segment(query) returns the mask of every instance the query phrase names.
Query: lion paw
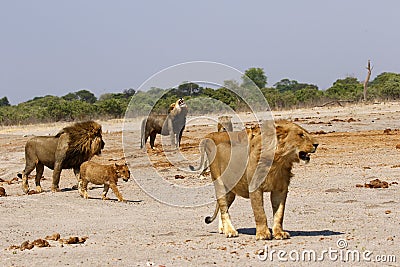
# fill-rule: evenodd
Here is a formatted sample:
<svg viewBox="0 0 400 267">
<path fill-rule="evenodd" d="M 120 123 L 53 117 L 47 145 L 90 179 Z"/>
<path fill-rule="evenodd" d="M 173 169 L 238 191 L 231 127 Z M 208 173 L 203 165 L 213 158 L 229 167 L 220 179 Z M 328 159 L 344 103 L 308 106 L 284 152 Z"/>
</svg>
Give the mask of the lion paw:
<svg viewBox="0 0 400 267">
<path fill-rule="evenodd" d="M 224 233 L 227 238 L 238 237 L 238 232 L 234 229 L 230 229 L 226 231 L 224 231 Z"/>
<path fill-rule="evenodd" d="M 23 184 L 22 187 L 23 192 L 26 194 L 29 192 L 29 186 L 25 184 Z"/>
<path fill-rule="evenodd" d="M 272 236 L 269 230 L 265 231 L 257 231 L 256 234 L 256 240 L 271 240 L 272 238 Z"/>
<path fill-rule="evenodd" d="M 289 233 L 284 231 L 279 231 L 281 232 L 274 233 L 274 238 L 278 240 L 281 240 L 290 238 L 290 234 Z"/>
<path fill-rule="evenodd" d="M 51 190 L 53 193 L 60 192 L 61 192 L 60 188 L 58 187 L 52 187 Z"/>
<path fill-rule="evenodd" d="M 36 186 L 36 189 L 37 193 L 41 193 L 42 191 L 42 190 L 41 186 Z"/>
</svg>

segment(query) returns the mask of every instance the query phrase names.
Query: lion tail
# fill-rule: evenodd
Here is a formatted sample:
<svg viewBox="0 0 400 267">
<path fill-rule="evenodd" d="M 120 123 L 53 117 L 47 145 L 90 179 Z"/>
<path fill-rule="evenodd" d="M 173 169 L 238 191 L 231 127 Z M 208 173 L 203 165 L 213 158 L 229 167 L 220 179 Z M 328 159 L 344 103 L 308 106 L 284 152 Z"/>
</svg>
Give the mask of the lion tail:
<svg viewBox="0 0 400 267">
<path fill-rule="evenodd" d="M 218 202 L 216 202 L 216 206 L 214 211 L 214 215 L 213 213 L 212 217 L 208 216 L 205 218 L 205 223 L 208 224 L 209 224 L 214 221 L 217 216 L 219 211 L 219 207 Z"/>
</svg>

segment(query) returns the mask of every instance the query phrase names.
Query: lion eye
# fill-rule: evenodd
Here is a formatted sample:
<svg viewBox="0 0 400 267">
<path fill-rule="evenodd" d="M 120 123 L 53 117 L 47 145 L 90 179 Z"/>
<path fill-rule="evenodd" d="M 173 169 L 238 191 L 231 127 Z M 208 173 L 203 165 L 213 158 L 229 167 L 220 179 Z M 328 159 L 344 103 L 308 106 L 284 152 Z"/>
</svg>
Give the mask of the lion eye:
<svg viewBox="0 0 400 267">
<path fill-rule="evenodd" d="M 303 133 L 299 133 L 301 134 L 297 134 L 302 138 L 304 138 L 304 134 Z"/>
</svg>

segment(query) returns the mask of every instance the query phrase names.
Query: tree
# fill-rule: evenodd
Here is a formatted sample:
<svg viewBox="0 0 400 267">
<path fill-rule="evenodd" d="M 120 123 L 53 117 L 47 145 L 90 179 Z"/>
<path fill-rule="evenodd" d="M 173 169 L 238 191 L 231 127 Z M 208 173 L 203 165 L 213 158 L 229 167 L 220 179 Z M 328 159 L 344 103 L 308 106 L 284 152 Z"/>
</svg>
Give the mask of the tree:
<svg viewBox="0 0 400 267">
<path fill-rule="evenodd" d="M 261 90 L 270 108 L 276 108 L 278 107 L 278 103 L 280 96 L 280 92 L 275 88 L 262 88 Z"/>
<path fill-rule="evenodd" d="M 294 80 L 290 80 L 286 78 L 274 84 L 274 87 L 280 92 L 290 91 L 294 91 L 294 87 L 298 84 L 298 82 Z"/>
<path fill-rule="evenodd" d="M 110 116 L 114 118 L 119 118 L 123 116 L 125 112 L 128 104 L 120 99 L 110 98 L 112 99 L 106 99 L 95 104 L 99 106 L 100 112 L 106 115 Z"/>
<path fill-rule="evenodd" d="M 265 87 L 267 84 L 267 78 L 262 68 L 248 68 L 250 69 L 246 70 L 244 74 L 245 74 L 243 78 L 244 84 L 243 86 L 246 87 L 247 85 L 246 77 L 253 81 L 259 88 L 265 88 Z"/>
<path fill-rule="evenodd" d="M 353 77 L 348 77 L 344 79 L 339 79 L 335 82 L 334 82 L 333 86 L 327 89 L 326 92 L 326 96 L 333 99 L 340 100 L 360 100 L 362 96 L 363 85 L 355 78 Z"/>
<path fill-rule="evenodd" d="M 240 85 L 238 81 L 234 80 L 226 80 L 224 81 L 224 85 L 223 87 L 235 92 L 236 91 L 239 89 Z"/>
<path fill-rule="evenodd" d="M 400 97 L 400 74 L 384 72 L 384 73 L 379 74 L 370 84 L 371 89 L 375 91 L 377 95 L 386 99 L 399 99 Z"/>
<path fill-rule="evenodd" d="M 10 105 L 9 101 L 7 97 L 4 97 L 0 99 L 0 107 L 5 106 L 10 106 Z"/>
<path fill-rule="evenodd" d="M 175 90 L 171 90 L 171 91 L 175 91 L 178 97 L 188 96 L 197 95 L 201 94 L 202 88 L 198 84 L 190 82 L 186 82 L 182 84 L 178 86 L 179 87 Z"/>
<path fill-rule="evenodd" d="M 68 101 L 79 100 L 79 97 L 75 94 L 77 93 L 69 93 L 66 95 L 62 96 L 62 98 Z"/>
<path fill-rule="evenodd" d="M 96 102 L 97 100 L 97 99 L 94 94 L 87 90 L 79 90 L 81 91 L 77 91 L 75 94 L 78 96 L 79 100 L 92 104 Z"/>
<path fill-rule="evenodd" d="M 387 99 L 400 99 L 400 77 L 394 77 L 394 78 L 386 82 L 385 83 L 382 87 L 381 91 L 383 96 Z"/>
<path fill-rule="evenodd" d="M 134 94 L 135 96 L 136 91 L 132 88 L 127 89 L 123 90 L 123 94 L 124 94 L 126 98 L 131 98 Z"/>
<path fill-rule="evenodd" d="M 312 104 L 316 104 L 317 101 L 320 100 L 323 95 L 323 92 L 312 86 L 309 86 L 296 91 L 294 93 L 296 97 L 299 102 L 305 105 Z"/>
<path fill-rule="evenodd" d="M 315 85 L 304 83 L 300 83 L 295 80 L 290 80 L 286 78 L 274 84 L 275 88 L 280 92 L 293 91 L 297 91 L 305 88 L 309 88 L 311 87 L 317 90 L 318 90 L 318 87 Z"/>
<path fill-rule="evenodd" d="M 101 94 L 98 100 L 99 101 L 101 101 L 113 98 L 114 96 L 114 94 L 112 93 L 103 93 L 105 94 Z"/>
<path fill-rule="evenodd" d="M 388 72 L 384 72 L 380 74 L 372 81 L 371 80 L 370 86 L 373 87 L 380 87 L 384 85 L 384 83 L 393 79 L 396 79 L 396 77 L 400 77 L 400 74 Z"/>
</svg>

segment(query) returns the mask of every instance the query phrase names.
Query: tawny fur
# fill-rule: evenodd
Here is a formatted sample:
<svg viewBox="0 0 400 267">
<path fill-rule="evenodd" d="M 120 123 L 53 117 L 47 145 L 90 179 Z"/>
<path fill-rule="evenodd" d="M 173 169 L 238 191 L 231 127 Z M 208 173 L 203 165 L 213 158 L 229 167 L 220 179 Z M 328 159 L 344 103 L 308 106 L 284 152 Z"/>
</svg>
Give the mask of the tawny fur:
<svg viewBox="0 0 400 267">
<path fill-rule="evenodd" d="M 273 236 L 277 239 L 289 238 L 289 234 L 283 230 L 283 220 L 286 198 L 291 177 L 293 164 L 302 160 L 309 161 L 309 153 L 315 152 L 318 143 L 308 132 L 296 124 L 286 121 L 277 121 L 276 124 L 263 125 L 261 134 L 256 134 L 250 139 L 242 139 L 246 142 L 232 142 L 226 139 L 226 133 L 208 135 L 209 139 L 204 144 L 204 150 L 210 163 L 211 176 L 214 183 L 217 199 L 216 209 L 213 216 L 205 218 L 207 223 L 213 222 L 219 210 L 221 214 L 219 230 L 228 237 L 234 237 L 238 234 L 231 222 L 228 210 L 237 195 L 250 199 L 256 223 L 256 239 L 271 239 L 272 236 L 268 228 L 263 202 L 263 192 L 271 192 L 271 202 L 273 210 Z"/>
<path fill-rule="evenodd" d="M 141 148 L 143 149 L 147 141 L 148 137 L 150 137 L 150 145 L 153 150 L 154 148 L 154 142 L 157 134 L 166 135 L 170 135 L 171 144 L 172 146 L 179 147 L 184 129 L 186 124 L 186 118 L 188 111 L 188 109 L 183 99 L 179 99 L 175 103 L 170 105 L 168 115 L 158 115 L 152 114 L 142 121 L 141 130 Z"/>
<path fill-rule="evenodd" d="M 53 170 L 52 192 L 59 191 L 59 180 L 62 169 L 73 169 L 76 176 L 78 177 L 80 165 L 85 161 L 89 160 L 95 155 L 99 155 L 104 147 L 104 142 L 102 138 L 102 130 L 101 125 L 93 121 L 87 121 L 74 124 L 64 128 L 55 136 L 42 136 L 34 137 L 27 141 L 25 148 L 25 154 L 26 164 L 22 174 L 17 175 L 22 178 L 22 188 L 25 193 L 29 192 L 28 176 L 36 167 L 36 179 L 35 177 L 36 189 L 39 193 L 42 191 L 40 182 L 45 166 Z"/>
<path fill-rule="evenodd" d="M 120 165 L 118 164 L 103 165 L 89 161 L 82 164 L 80 168 L 80 173 L 78 189 L 80 195 L 87 199 L 89 198 L 87 190 L 88 183 L 92 183 L 98 185 L 104 185 L 104 189 L 102 195 L 103 200 L 109 199 L 106 196 L 110 186 L 114 193 L 117 197 L 119 201 L 124 201 L 122 196 L 117 187 L 118 178 L 122 178 L 126 182 L 130 177 L 130 172 L 127 164 Z"/>
<path fill-rule="evenodd" d="M 227 131 L 217 132 L 213 132 L 206 135 L 200 144 L 200 148 L 201 162 L 200 166 L 196 168 L 191 165 L 188 167 L 193 171 L 197 171 L 203 168 L 203 173 L 208 168 L 206 156 L 205 151 L 205 146 L 211 151 L 211 147 L 222 143 L 233 144 L 237 144 L 249 142 L 253 138 L 261 133 L 258 125 L 241 131 L 225 132 Z"/>
</svg>

